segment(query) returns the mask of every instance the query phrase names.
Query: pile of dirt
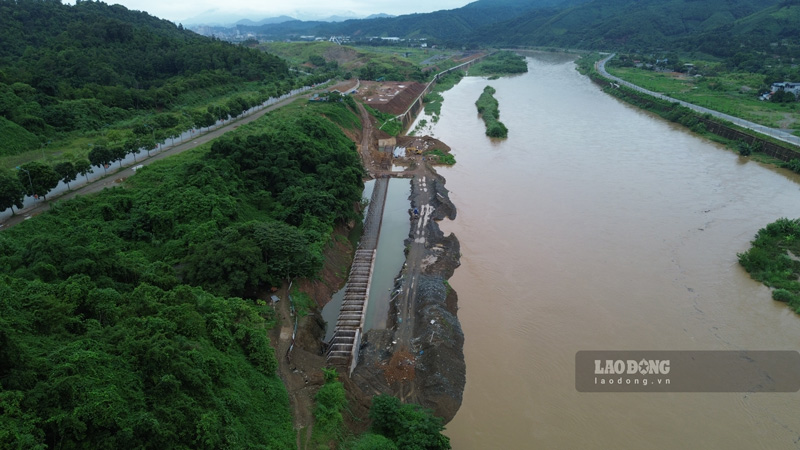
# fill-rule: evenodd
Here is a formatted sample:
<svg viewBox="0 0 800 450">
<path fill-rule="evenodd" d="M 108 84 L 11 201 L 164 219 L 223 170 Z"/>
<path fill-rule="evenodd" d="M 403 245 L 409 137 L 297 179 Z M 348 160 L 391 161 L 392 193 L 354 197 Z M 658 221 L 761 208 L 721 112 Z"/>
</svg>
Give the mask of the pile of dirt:
<svg viewBox="0 0 800 450">
<path fill-rule="evenodd" d="M 448 422 L 454 417 L 461 404 L 466 378 L 466 369 L 463 352 L 464 335 L 457 317 L 448 307 L 447 298 L 450 293 L 456 294 L 447 288 L 442 277 L 426 275 L 420 277 L 419 285 L 420 289 L 417 299 L 418 311 L 417 325 L 413 341 L 417 350 L 416 369 L 417 381 L 415 391 L 420 393 L 418 402 Z"/>
<path fill-rule="evenodd" d="M 382 363 L 384 377 L 390 386 L 398 382 L 411 381 L 415 380 L 415 372 L 416 360 L 414 356 L 406 350 L 395 351 L 390 360 Z"/>
<path fill-rule="evenodd" d="M 403 136 L 397 138 L 397 145 L 401 147 L 408 147 L 412 146 L 420 149 L 424 152 L 429 150 L 438 149 L 446 153 L 450 153 L 451 149 L 447 144 L 431 136 L 426 135 L 424 136 Z"/>
</svg>

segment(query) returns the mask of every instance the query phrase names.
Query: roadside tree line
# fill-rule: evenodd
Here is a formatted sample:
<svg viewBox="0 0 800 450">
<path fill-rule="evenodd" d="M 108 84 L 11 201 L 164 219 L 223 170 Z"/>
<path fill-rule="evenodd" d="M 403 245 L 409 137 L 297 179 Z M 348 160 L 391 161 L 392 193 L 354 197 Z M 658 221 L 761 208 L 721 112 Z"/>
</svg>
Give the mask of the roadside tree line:
<svg viewBox="0 0 800 450">
<path fill-rule="evenodd" d="M 17 167 L 15 171 L 5 171 L 0 174 L 0 208 L 4 211 L 10 208 L 14 214 L 14 207 L 22 209 L 24 196 L 42 197 L 44 199 L 62 180 L 68 185 L 76 179 L 78 175 L 87 176 L 88 182 L 88 174 L 93 172 L 92 165 L 88 160 L 79 160 L 75 162 L 62 162 L 52 166 L 39 162 L 30 162 Z"/>
<path fill-rule="evenodd" d="M 98 140 L 96 145 L 92 145 L 86 159 L 79 158 L 50 164 L 34 161 L 23 164 L 10 171 L 0 172 L 0 211 L 23 207 L 24 196 L 40 197 L 45 198 L 62 181 L 68 186 L 80 176 L 86 177 L 87 183 L 89 174 L 94 173 L 95 168 L 103 168 L 104 174 L 113 163 L 119 162 L 121 168 L 124 160 L 131 154 L 134 158 L 144 150 L 148 155 L 169 139 L 173 141 L 190 129 L 198 129 L 209 128 L 218 122 L 232 119 L 278 95 L 270 91 L 268 97 L 258 96 L 237 96 L 182 115 L 173 113 L 165 113 L 140 121 L 128 130 L 112 130 Z"/>
</svg>

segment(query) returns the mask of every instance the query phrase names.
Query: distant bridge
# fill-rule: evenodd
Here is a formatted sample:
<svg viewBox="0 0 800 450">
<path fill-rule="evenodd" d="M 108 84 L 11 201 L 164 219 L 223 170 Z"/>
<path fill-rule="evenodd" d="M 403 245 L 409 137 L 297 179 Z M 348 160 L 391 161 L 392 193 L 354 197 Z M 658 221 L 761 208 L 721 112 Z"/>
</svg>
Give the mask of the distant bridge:
<svg viewBox="0 0 800 450">
<path fill-rule="evenodd" d="M 358 362 L 359 349 L 364 326 L 373 269 L 384 209 L 389 178 L 377 178 L 369 204 L 361 241 L 355 255 L 345 289 L 344 297 L 333 335 L 329 344 L 327 355 L 327 364 L 336 366 L 347 367 L 351 374 Z"/>
</svg>

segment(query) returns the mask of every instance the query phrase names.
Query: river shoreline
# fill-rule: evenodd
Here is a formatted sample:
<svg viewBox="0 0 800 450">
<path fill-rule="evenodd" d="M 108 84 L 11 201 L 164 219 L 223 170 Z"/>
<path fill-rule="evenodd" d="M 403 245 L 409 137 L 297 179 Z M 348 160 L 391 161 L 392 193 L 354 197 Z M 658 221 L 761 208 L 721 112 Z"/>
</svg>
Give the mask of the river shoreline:
<svg viewBox="0 0 800 450">
<path fill-rule="evenodd" d="M 350 137 L 358 144 L 363 163 L 370 178 L 388 177 L 408 179 L 411 186 L 409 209 L 409 232 L 405 241 L 405 262 L 401 271 L 395 278 L 396 295 L 390 305 L 385 329 L 368 330 L 362 341 L 359 361 L 351 377 L 343 368 L 339 370 L 349 401 L 351 414 L 344 418 L 349 431 L 357 434 L 367 430 L 369 405 L 373 396 L 382 393 L 394 395 L 406 403 L 416 403 L 430 409 L 447 423 L 454 417 L 461 404 L 465 384 L 464 337 L 457 315 L 458 295 L 447 282 L 460 264 L 460 246 L 457 238 L 452 234 L 445 236 L 439 226 L 438 221 L 456 218 L 456 207 L 450 200 L 444 177 L 436 172 L 429 158 L 415 153 L 393 161 L 406 167 L 403 171 L 393 172 L 386 153 L 379 150 L 373 118 L 361 107 L 362 133 Z M 318 280 L 304 280 L 298 287 L 316 299 L 319 310 L 299 320 L 295 338 L 290 325 L 293 321 L 286 301 L 279 305 L 282 327 L 271 335 L 279 360 L 279 373 L 288 391 L 298 437 L 298 447 L 309 438 L 313 420 L 314 396 L 323 383 L 321 368 L 326 366 L 324 337 L 326 325 L 320 314 L 321 309 L 344 284 L 354 255 L 354 245 L 344 246 L 343 239 L 333 239 L 340 242 L 326 252 L 323 272 Z M 401 136 L 398 143 L 416 141 L 423 148 L 437 148 L 448 154 L 451 147 L 432 137 Z M 346 237 L 353 229 L 354 223 L 336 233 Z M 279 293 L 283 299 L 288 295 L 285 286 Z M 295 345 L 289 353 L 292 340 Z"/>
<path fill-rule="evenodd" d="M 453 220 L 456 216 L 456 208 L 449 199 L 444 178 L 426 164 L 421 176 L 417 174 L 412 180 L 411 207 L 421 210 L 427 206 L 430 220 L 416 228 L 414 220 L 406 242 L 406 262 L 395 283 L 395 300 L 391 302 L 386 330 L 368 330 L 362 343 L 360 361 L 352 376 L 354 383 L 364 392 L 392 393 L 404 402 L 416 403 L 433 410 L 434 414 L 449 422 L 460 407 L 465 381 L 465 365 L 463 353 L 464 335 L 457 317 L 458 295 L 446 282 L 460 264 L 460 245 L 454 234 L 445 236 L 437 222 L 446 218 Z"/>
</svg>

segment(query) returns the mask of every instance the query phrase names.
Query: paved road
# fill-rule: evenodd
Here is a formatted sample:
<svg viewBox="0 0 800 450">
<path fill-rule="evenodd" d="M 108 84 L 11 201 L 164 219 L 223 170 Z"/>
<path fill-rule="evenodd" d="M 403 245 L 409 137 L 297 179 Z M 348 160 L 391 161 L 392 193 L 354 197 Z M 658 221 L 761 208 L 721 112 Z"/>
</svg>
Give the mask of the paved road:
<svg viewBox="0 0 800 450">
<path fill-rule="evenodd" d="M 293 102 L 299 96 L 309 90 L 301 90 L 268 106 L 255 110 L 251 113 L 203 133 L 198 132 L 188 138 L 182 143 L 168 147 L 159 152 L 152 152 L 150 157 L 140 158 L 136 161 L 130 161 L 126 167 L 113 171 L 114 164 L 108 174 L 99 179 L 90 182 L 75 190 L 70 190 L 60 195 L 52 192 L 47 201 L 37 201 L 19 211 L 14 215 L 10 215 L 10 210 L 5 211 L 0 217 L 0 230 L 7 229 L 50 208 L 50 203 L 59 200 L 71 199 L 77 195 L 85 195 L 99 191 L 107 187 L 117 185 L 135 173 L 134 167 L 149 165 L 153 162 L 185 151 L 206 143 L 240 126 L 256 120 L 269 112 Z"/>
<path fill-rule="evenodd" d="M 655 97 L 666 100 L 671 102 L 675 102 L 699 112 L 708 114 L 723 119 L 740 126 L 794 145 L 800 146 L 800 138 L 782 130 L 768 127 L 761 125 L 716 111 L 692 104 L 655 92 L 645 89 L 608 73 L 605 68 L 606 62 L 613 58 L 616 54 L 612 54 L 596 63 L 596 69 L 601 75 L 620 84 Z"/>
</svg>

